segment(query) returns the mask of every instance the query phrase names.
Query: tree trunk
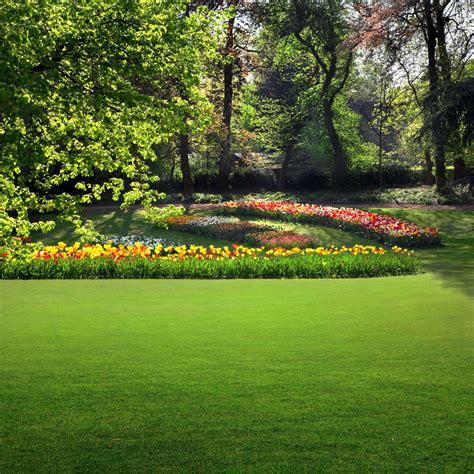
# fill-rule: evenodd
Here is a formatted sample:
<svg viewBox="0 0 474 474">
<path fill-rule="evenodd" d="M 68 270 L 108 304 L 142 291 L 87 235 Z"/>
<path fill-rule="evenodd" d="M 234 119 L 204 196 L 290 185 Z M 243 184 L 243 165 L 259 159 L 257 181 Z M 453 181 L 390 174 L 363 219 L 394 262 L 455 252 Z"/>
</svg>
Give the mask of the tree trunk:
<svg viewBox="0 0 474 474">
<path fill-rule="evenodd" d="M 431 154 L 429 148 L 425 148 L 424 155 L 426 169 L 425 170 L 425 181 L 427 185 L 432 185 L 435 183 L 435 179 L 433 175 L 433 163 L 431 158 Z"/>
<path fill-rule="evenodd" d="M 329 101 L 324 101 L 323 106 L 324 123 L 332 151 L 333 157 L 333 176 L 334 184 L 338 187 L 342 186 L 347 176 L 347 159 L 337 132 L 334 125 L 334 113 L 332 107 L 332 103 Z"/>
<path fill-rule="evenodd" d="M 437 32 L 434 24 L 431 0 L 423 0 L 424 12 L 426 24 L 426 32 L 425 36 L 428 55 L 428 67 L 429 89 L 430 93 L 427 100 L 427 104 L 431 117 L 431 130 L 435 153 L 436 175 L 436 183 L 438 190 L 443 190 L 447 184 L 446 175 L 445 154 L 446 134 L 445 125 L 439 113 L 440 104 L 439 77 L 437 68 L 436 49 L 436 42 Z"/>
<path fill-rule="evenodd" d="M 323 109 L 324 123 L 332 151 L 333 157 L 333 180 L 336 187 L 340 187 L 344 184 L 347 174 L 347 158 L 334 124 L 334 117 L 333 104 L 335 97 L 335 92 L 331 90 L 331 84 L 336 74 L 337 64 L 337 55 L 335 47 L 332 47 L 330 63 L 323 82 L 321 93 Z"/>
<path fill-rule="evenodd" d="M 175 153 L 171 153 L 172 157 L 171 158 L 170 173 L 169 178 L 171 186 L 175 185 L 174 184 L 174 178 L 176 163 L 175 157 Z"/>
<path fill-rule="evenodd" d="M 436 15 L 436 24 L 439 61 L 443 84 L 445 90 L 453 86 L 451 70 L 452 68 L 446 42 L 446 19 L 444 15 L 444 11 L 446 6 L 449 2 L 440 3 L 439 0 L 434 0 L 433 4 Z M 463 179 L 467 173 L 465 160 L 462 152 L 456 149 L 457 155 L 454 160 L 454 172 L 453 176 L 454 180 Z M 460 132 L 458 124 L 455 124 L 451 130 L 453 142 L 458 146 L 460 146 L 461 140 Z"/>
<path fill-rule="evenodd" d="M 294 149 L 293 145 L 289 144 L 285 149 L 285 151 L 280 173 L 278 186 L 279 190 L 284 191 L 286 187 L 288 172 L 289 165 L 293 154 L 293 149 Z"/>
<path fill-rule="evenodd" d="M 233 83 L 234 61 L 234 36 L 235 14 L 228 20 L 226 31 L 226 40 L 224 52 L 224 65 L 223 69 L 224 77 L 223 123 L 224 133 L 222 144 L 221 156 L 219 162 L 219 168 L 218 185 L 221 192 L 228 192 L 230 188 L 231 156 L 231 126 L 233 102 Z M 237 7 L 238 0 L 232 0 L 229 4 Z"/>
<path fill-rule="evenodd" d="M 333 158 L 333 181 L 336 187 L 342 186 L 345 182 L 347 175 L 347 158 L 342 145 L 341 141 L 334 125 L 334 117 L 333 104 L 336 97 L 342 90 L 348 78 L 353 56 L 351 50 L 345 61 L 342 76 L 336 84 L 333 84 L 334 79 L 337 78 L 338 68 L 338 46 L 336 42 L 336 36 L 333 23 L 326 26 L 331 30 L 327 41 L 323 41 L 323 48 L 329 55 L 329 63 L 322 59 L 315 46 L 308 40 L 304 39 L 301 34 L 301 30 L 298 30 L 294 33 L 297 40 L 305 46 L 314 57 L 324 73 L 324 78 L 321 90 L 320 99 L 322 104 L 324 125 L 326 129 L 332 152 Z M 318 67 L 317 76 L 317 81 L 320 82 L 320 72 Z M 299 17 L 297 21 L 302 22 L 304 17 Z"/>
<path fill-rule="evenodd" d="M 467 175 L 467 169 L 465 161 L 463 155 L 459 155 L 454 159 L 454 163 L 453 178 L 455 181 L 466 177 Z"/>
<path fill-rule="evenodd" d="M 445 187 L 447 183 L 446 172 L 445 159 L 444 146 L 437 143 L 435 149 L 436 176 L 436 185 L 438 190 L 442 191 Z"/>
<path fill-rule="evenodd" d="M 458 180 L 464 178 L 468 175 L 467 167 L 464 155 L 464 151 L 461 144 L 462 143 L 462 139 L 460 131 L 458 127 L 452 132 L 452 140 L 456 145 L 453 151 L 455 156 L 453 162 L 454 167 L 453 172 L 453 180 Z"/>
<path fill-rule="evenodd" d="M 378 166 L 379 182 L 379 186 L 382 191 L 383 188 L 383 167 L 382 169 L 383 161 L 383 146 L 382 148 L 383 143 L 382 130 L 379 130 L 379 134 L 378 153 Z"/>
<path fill-rule="evenodd" d="M 194 193 L 194 187 L 189 160 L 189 138 L 188 134 L 181 134 L 180 137 L 179 152 L 180 150 L 180 162 L 181 170 L 183 178 L 183 194 L 188 196 Z"/>
</svg>

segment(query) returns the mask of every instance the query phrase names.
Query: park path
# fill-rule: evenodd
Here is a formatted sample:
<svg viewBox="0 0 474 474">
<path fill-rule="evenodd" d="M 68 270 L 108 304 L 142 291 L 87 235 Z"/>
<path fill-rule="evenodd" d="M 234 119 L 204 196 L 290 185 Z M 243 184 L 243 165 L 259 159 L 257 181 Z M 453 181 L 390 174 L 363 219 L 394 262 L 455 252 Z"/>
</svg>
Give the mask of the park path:
<svg viewBox="0 0 474 474">
<path fill-rule="evenodd" d="M 445 210 L 474 211 L 474 205 L 431 205 L 409 204 L 381 203 L 339 203 L 323 202 L 322 206 L 354 208 L 376 208 L 405 209 Z M 194 204 L 172 203 L 176 205 L 183 205 L 186 209 L 193 210 L 207 210 L 214 209 L 219 205 L 215 204 Z M 117 210 L 120 207 L 116 204 L 111 204 L 109 205 L 95 205 L 87 206 L 86 209 L 102 210 L 107 211 Z M 131 205 L 129 209 L 143 209 L 143 206 L 139 205 Z M 156 207 L 164 207 L 170 204 L 161 204 Z"/>
</svg>

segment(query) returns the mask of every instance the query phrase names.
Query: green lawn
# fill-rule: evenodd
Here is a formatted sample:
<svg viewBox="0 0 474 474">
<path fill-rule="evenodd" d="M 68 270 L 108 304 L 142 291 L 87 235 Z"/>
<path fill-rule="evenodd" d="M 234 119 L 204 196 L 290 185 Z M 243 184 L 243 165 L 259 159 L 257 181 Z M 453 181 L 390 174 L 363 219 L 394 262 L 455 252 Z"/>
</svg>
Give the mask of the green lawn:
<svg viewBox="0 0 474 474">
<path fill-rule="evenodd" d="M 58 471 L 129 472 L 145 471 L 240 472 L 472 472 L 473 341 L 474 337 L 472 288 L 474 259 L 473 212 L 393 211 L 403 217 L 442 228 L 445 247 L 418 252 L 428 272 L 422 275 L 364 280 L 182 281 L 0 281 L 1 427 L 0 472 Z M 141 214 L 95 213 L 107 233 L 145 232 L 165 235 L 141 223 Z M 334 243 L 361 241 L 356 237 L 336 231 Z M 335 229 L 304 228 L 322 237 Z M 51 239 L 68 237 L 69 230 L 63 226 Z M 194 236 L 179 235 L 182 241 L 197 241 Z"/>
</svg>

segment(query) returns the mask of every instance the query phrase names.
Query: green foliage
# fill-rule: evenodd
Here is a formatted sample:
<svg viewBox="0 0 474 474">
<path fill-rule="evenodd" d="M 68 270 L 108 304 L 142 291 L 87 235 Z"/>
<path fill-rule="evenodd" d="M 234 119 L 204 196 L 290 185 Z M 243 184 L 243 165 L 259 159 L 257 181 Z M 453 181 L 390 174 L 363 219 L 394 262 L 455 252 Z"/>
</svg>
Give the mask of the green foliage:
<svg viewBox="0 0 474 474">
<path fill-rule="evenodd" d="M 261 52 L 259 58 L 262 62 L 256 72 L 256 90 L 249 100 L 257 112 L 253 125 L 257 136 L 256 140 L 264 150 L 278 156 L 288 154 L 287 159 L 309 163 L 323 174 L 330 175 L 333 165 L 331 144 L 328 138 L 324 118 L 322 96 L 323 92 L 320 66 L 308 49 L 289 32 L 299 30 L 296 26 L 286 29 L 282 28 L 282 19 L 294 15 L 298 16 L 300 12 L 292 12 L 290 6 L 288 11 L 277 3 L 268 7 L 269 16 L 256 40 L 257 46 Z M 360 133 L 360 116 L 349 107 L 345 88 L 334 96 L 332 105 L 335 127 L 349 160 L 349 167 L 353 170 L 362 170 L 374 165 L 376 158 L 376 150 L 373 144 L 364 140 Z M 306 33 L 312 28 L 308 22 Z M 275 19 L 278 11 L 283 16 Z M 322 56 L 326 53 L 317 49 Z"/>
<path fill-rule="evenodd" d="M 163 208 L 157 207 L 145 207 L 145 219 L 158 227 L 163 228 L 168 228 L 167 220 L 172 217 L 177 217 L 183 215 L 186 209 L 182 206 L 169 205 Z"/>
<path fill-rule="evenodd" d="M 450 204 L 470 204 L 474 203 L 474 197 L 469 185 L 460 185 L 450 187 L 448 192 L 440 193 L 435 186 L 427 186 L 416 188 L 387 189 L 377 194 L 377 202 L 394 202 L 402 204 L 416 204 L 427 205 Z"/>
<path fill-rule="evenodd" d="M 342 142 L 349 158 L 349 166 L 351 171 L 356 172 L 367 170 L 375 166 L 376 162 L 376 145 L 366 140 L 361 136 L 360 129 L 360 123 L 361 119 L 360 115 L 352 110 L 348 105 L 347 96 L 341 95 L 336 100 L 334 105 L 335 111 L 335 123 Z"/>
<path fill-rule="evenodd" d="M 78 212 L 80 205 L 99 200 L 106 191 L 117 201 L 122 198 L 124 207 L 140 201 L 147 205 L 161 196 L 148 185 L 157 178 L 150 173 L 150 164 L 157 159 L 155 149 L 185 128 L 199 129 L 207 118 L 207 103 L 199 89 L 204 64 L 215 55 L 220 29 L 216 15 L 202 6 L 185 17 L 186 0 L 175 0 L 130 2 L 126 0 L 93 0 L 86 2 L 55 0 L 24 2 L 5 0 L 0 11 L 2 38 L 0 45 L 0 111 L 0 240 L 16 235 L 28 235 L 33 231 L 51 229 L 53 222 L 32 221 L 31 213 L 58 211 L 65 219 L 79 227 L 81 223 Z"/>
<path fill-rule="evenodd" d="M 224 197 L 220 194 L 200 193 L 194 193 L 192 196 L 193 201 L 198 204 L 210 203 L 214 204 L 218 204 L 222 202 Z"/>
<path fill-rule="evenodd" d="M 248 83 L 242 86 L 238 114 L 236 115 L 236 119 L 238 128 L 249 130 L 255 129 L 257 118 L 257 114 L 258 98 L 256 94 L 256 87 L 254 83 Z"/>
<path fill-rule="evenodd" d="M 256 104 L 257 116 L 255 120 L 255 128 L 258 133 L 261 145 L 268 150 L 283 153 L 290 143 L 295 145 L 298 140 L 300 131 L 308 115 L 310 107 L 307 98 L 307 91 L 315 81 L 312 75 L 314 64 L 314 60 L 301 46 L 294 37 L 290 36 L 281 37 L 270 24 L 265 26 L 257 40 L 257 44 L 261 51 L 261 67 L 257 70 L 256 85 Z"/>
<path fill-rule="evenodd" d="M 209 260 L 189 259 L 172 261 L 164 259 L 127 258 L 116 262 L 109 258 L 83 259 L 62 259 L 55 261 L 13 259 L 0 262 L 0 279 L 143 279 L 156 278 L 167 279 L 171 278 L 188 279 L 276 278 L 342 278 L 375 277 L 413 274 L 421 271 L 415 258 L 392 254 L 386 255 L 346 255 L 324 256 L 310 255 L 290 257 L 276 257 L 268 259 L 261 257 L 252 257 L 233 259 Z"/>
</svg>

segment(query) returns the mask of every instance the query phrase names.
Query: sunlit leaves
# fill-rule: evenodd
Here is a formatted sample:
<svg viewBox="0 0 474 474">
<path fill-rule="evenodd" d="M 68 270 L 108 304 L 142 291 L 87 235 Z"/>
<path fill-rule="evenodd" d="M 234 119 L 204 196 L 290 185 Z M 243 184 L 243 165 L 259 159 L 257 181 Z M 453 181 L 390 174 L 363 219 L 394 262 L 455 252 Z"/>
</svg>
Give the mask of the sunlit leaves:
<svg viewBox="0 0 474 474">
<path fill-rule="evenodd" d="M 5 0 L 0 11 L 1 42 L 0 47 L 0 177 L 2 188 L 0 215 L 0 239 L 13 235 L 26 235 L 42 226 L 30 222 L 31 213 L 58 210 L 76 224 L 80 222 L 77 215 L 78 206 L 98 200 L 108 190 L 117 201 L 123 194 L 125 206 L 141 201 L 149 203 L 158 196 L 147 183 L 153 178 L 148 165 L 157 158 L 154 149 L 158 144 L 166 143 L 184 128 L 203 127 L 208 109 L 203 96 L 198 92 L 205 62 L 216 53 L 219 27 L 216 14 L 202 7 L 184 18 L 182 14 L 187 2 L 183 0 L 142 0 L 135 2 L 124 0 L 90 0 L 86 2 L 72 2 L 68 0 L 51 0 L 23 2 Z M 183 100 L 176 88 L 177 82 L 191 100 Z"/>
</svg>

